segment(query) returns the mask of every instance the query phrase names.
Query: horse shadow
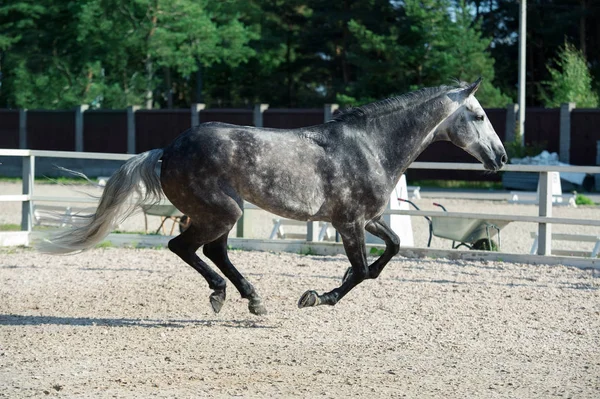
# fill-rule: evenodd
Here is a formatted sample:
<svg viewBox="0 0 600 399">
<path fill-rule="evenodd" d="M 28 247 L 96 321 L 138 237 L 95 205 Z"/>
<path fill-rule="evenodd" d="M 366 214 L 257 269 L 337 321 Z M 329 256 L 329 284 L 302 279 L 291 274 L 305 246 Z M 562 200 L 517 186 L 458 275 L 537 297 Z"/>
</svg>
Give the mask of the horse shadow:
<svg viewBox="0 0 600 399">
<path fill-rule="evenodd" d="M 26 326 L 49 325 L 79 326 L 88 327 L 118 327 L 151 328 L 179 328 L 199 326 L 210 327 L 242 328 L 247 329 L 274 329 L 278 327 L 269 325 L 260 320 L 247 319 L 211 320 L 201 320 L 185 319 L 165 320 L 133 318 L 109 318 L 79 317 L 31 315 L 0 314 L 0 326 Z"/>
</svg>

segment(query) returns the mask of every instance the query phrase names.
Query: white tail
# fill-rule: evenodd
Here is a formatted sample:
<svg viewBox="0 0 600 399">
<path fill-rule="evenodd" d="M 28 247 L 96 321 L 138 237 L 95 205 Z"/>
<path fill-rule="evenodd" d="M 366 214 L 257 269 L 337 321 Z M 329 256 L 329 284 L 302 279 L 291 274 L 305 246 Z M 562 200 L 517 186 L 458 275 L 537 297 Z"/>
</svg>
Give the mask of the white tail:
<svg viewBox="0 0 600 399">
<path fill-rule="evenodd" d="M 130 159 L 113 174 L 106 185 L 95 214 L 81 216 L 89 220 L 82 225 L 51 234 L 33 245 L 41 252 L 58 254 L 85 250 L 101 242 L 103 238 L 107 236 L 116 224 L 128 217 L 133 211 L 143 203 L 158 202 L 162 195 L 162 190 L 159 177 L 155 171 L 155 167 L 163 154 L 163 149 L 155 149 L 138 155 Z M 137 194 L 135 202 L 127 205 L 127 200 L 135 193 Z"/>
</svg>

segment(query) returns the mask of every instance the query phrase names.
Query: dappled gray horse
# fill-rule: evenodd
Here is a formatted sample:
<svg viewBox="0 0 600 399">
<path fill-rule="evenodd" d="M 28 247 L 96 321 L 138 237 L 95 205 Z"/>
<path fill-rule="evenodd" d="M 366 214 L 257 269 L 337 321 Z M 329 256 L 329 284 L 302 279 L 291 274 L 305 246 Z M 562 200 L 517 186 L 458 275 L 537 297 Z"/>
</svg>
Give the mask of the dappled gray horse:
<svg viewBox="0 0 600 399">
<path fill-rule="evenodd" d="M 242 214 L 244 200 L 283 217 L 306 221 L 328 221 L 339 233 L 351 265 L 340 286 L 324 294 L 308 291 L 300 298 L 298 306 L 334 305 L 364 279 L 378 277 L 387 263 L 399 250 L 400 240 L 381 218 L 390 194 L 404 171 L 431 142 L 446 139 L 473 155 L 489 170 L 498 171 L 508 159 L 502 144 L 474 95 L 480 83 L 480 79 L 473 83 L 424 89 L 343 112 L 330 122 L 321 125 L 289 130 L 258 128 L 220 123 L 205 123 L 187 130 L 166 148 L 152 150 L 130 158 L 108 181 L 95 214 L 89 215 L 86 224 L 49 237 L 37 246 L 45 252 L 63 253 L 86 249 L 100 242 L 122 218 L 130 214 L 131 209 L 126 205 L 131 194 L 138 192 L 137 204 L 160 199 L 162 192 L 180 210 L 191 217 L 192 226 L 169 242 L 169 248 L 203 276 L 212 290 L 210 301 L 214 311 L 219 312 L 226 298 L 226 281 L 195 253 L 202 245 L 204 255 L 213 262 L 249 302 L 249 310 L 256 315 L 267 312 L 254 288 L 230 262 L 227 252 L 227 235 Z M 387 246 L 383 255 L 369 265 L 365 245 L 365 230 L 382 239 Z M 154 168 L 162 158 L 160 178 Z"/>
</svg>

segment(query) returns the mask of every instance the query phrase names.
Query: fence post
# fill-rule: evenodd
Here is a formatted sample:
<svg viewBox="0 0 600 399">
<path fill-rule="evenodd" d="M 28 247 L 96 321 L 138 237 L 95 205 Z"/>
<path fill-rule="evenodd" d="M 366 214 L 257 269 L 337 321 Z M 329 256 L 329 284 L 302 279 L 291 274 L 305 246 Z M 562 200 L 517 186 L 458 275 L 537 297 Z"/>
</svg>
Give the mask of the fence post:
<svg viewBox="0 0 600 399">
<path fill-rule="evenodd" d="M 135 117 L 135 113 L 141 106 L 128 106 L 127 109 L 127 154 L 136 154 L 136 138 Z"/>
<path fill-rule="evenodd" d="M 84 152 L 84 113 L 89 107 L 89 105 L 80 105 L 75 108 L 75 152 Z"/>
<path fill-rule="evenodd" d="M 269 108 L 269 104 L 255 104 L 253 114 L 253 122 L 255 127 L 263 127 L 263 114 L 265 110 Z M 245 207 L 242 209 L 243 215 L 238 219 L 236 227 L 236 237 L 240 238 L 244 238 L 245 216 Z"/>
<path fill-rule="evenodd" d="M 339 109 L 339 105 L 334 103 L 335 104 L 325 104 L 324 107 L 324 123 L 329 122 L 332 118 L 333 120 L 333 113 L 337 110 Z"/>
<path fill-rule="evenodd" d="M 319 241 L 319 222 L 313 222 L 306 222 L 306 241 L 313 242 Z M 325 104 L 323 107 L 323 123 L 329 122 L 333 118 L 333 114 L 340 106 L 337 104 Z"/>
<path fill-rule="evenodd" d="M 508 104 L 506 108 L 507 112 L 506 113 L 505 139 L 504 141 L 505 143 L 512 142 L 515 138 L 516 125 L 518 108 L 518 104 Z"/>
<path fill-rule="evenodd" d="M 600 140 L 596 142 L 596 165 L 600 165 Z M 600 190 L 600 174 L 595 174 L 594 179 L 595 177 L 595 188 L 597 191 Z"/>
<path fill-rule="evenodd" d="M 540 172 L 539 183 L 539 216 L 543 216 L 552 217 L 552 202 L 553 198 L 552 193 L 552 174 L 549 172 Z M 539 223 L 538 228 L 538 255 L 551 255 L 552 237 L 552 227 L 550 223 Z"/>
<path fill-rule="evenodd" d="M 200 122 L 200 112 L 205 109 L 205 104 L 203 103 L 193 103 L 191 106 L 191 127 L 199 126 Z"/>
<path fill-rule="evenodd" d="M 307 224 L 307 231 L 306 242 L 317 242 L 319 234 L 319 221 L 308 221 Z M 330 121 L 333 117 L 333 113 L 339 108 L 339 104 L 324 104 L 324 123 Z"/>
<path fill-rule="evenodd" d="M 255 104 L 254 108 L 253 117 L 253 122 L 255 127 L 264 127 L 263 122 L 263 113 L 269 108 L 269 104 Z"/>
<path fill-rule="evenodd" d="M 307 223 L 307 234 L 306 241 L 309 242 L 317 242 L 319 237 L 319 222 L 317 221 L 310 221 L 308 222 Z"/>
<path fill-rule="evenodd" d="M 22 149 L 26 149 L 28 144 L 27 133 L 27 109 L 19 109 L 19 148 Z"/>
<path fill-rule="evenodd" d="M 239 238 L 243 238 L 244 236 L 244 232 L 245 228 L 244 227 L 245 223 L 246 207 L 246 201 L 242 201 L 242 216 L 237 220 L 236 225 L 236 237 Z"/>
<path fill-rule="evenodd" d="M 576 106 L 576 104 L 572 102 L 561 104 L 560 111 L 560 126 L 559 149 L 559 161 L 566 163 L 570 163 L 570 153 L 571 131 L 571 112 Z"/>
<path fill-rule="evenodd" d="M 31 232 L 32 230 L 33 204 L 31 197 L 33 197 L 35 169 L 35 156 L 31 155 L 27 157 L 23 157 L 22 172 L 22 194 L 30 196 L 28 200 L 22 202 L 22 211 L 21 230 Z"/>
</svg>

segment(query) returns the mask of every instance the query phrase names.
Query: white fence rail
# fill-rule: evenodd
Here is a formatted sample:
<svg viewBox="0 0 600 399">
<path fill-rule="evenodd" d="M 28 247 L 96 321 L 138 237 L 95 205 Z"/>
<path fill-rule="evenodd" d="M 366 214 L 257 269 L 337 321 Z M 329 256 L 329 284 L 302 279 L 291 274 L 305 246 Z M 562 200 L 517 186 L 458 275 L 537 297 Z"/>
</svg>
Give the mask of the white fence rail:
<svg viewBox="0 0 600 399">
<path fill-rule="evenodd" d="M 552 217 L 552 180 L 549 172 L 569 172 L 593 174 L 600 174 L 600 167 L 580 166 L 505 165 L 503 171 L 526 172 L 535 172 L 540 174 L 538 216 L 525 216 L 452 212 L 399 210 L 390 210 L 385 213 L 392 214 L 419 216 L 431 216 L 449 218 L 463 218 L 486 219 L 538 223 L 538 255 L 551 255 L 552 224 L 563 224 L 593 226 L 600 226 L 600 220 L 560 218 Z M 39 196 L 35 195 L 35 186 L 34 182 L 36 157 L 69 158 L 103 160 L 120 160 L 125 161 L 135 155 L 126 154 L 91 153 L 77 152 L 29 150 L 6 150 L 0 149 L 0 156 L 23 157 L 23 186 L 21 195 L 0 195 L 0 202 L 14 201 L 22 202 L 22 218 L 21 229 L 25 232 L 31 232 L 33 225 L 33 203 L 37 201 L 91 202 L 95 199 L 85 198 L 59 197 Z M 483 165 L 471 163 L 433 163 L 415 162 L 409 168 L 414 169 L 457 170 L 465 170 L 484 171 Z M 306 242 L 317 242 L 319 229 L 318 222 L 308 222 Z M 243 230 L 243 217 L 238 224 L 238 238 Z M 254 205 L 246 203 L 244 209 L 257 209 Z"/>
</svg>

